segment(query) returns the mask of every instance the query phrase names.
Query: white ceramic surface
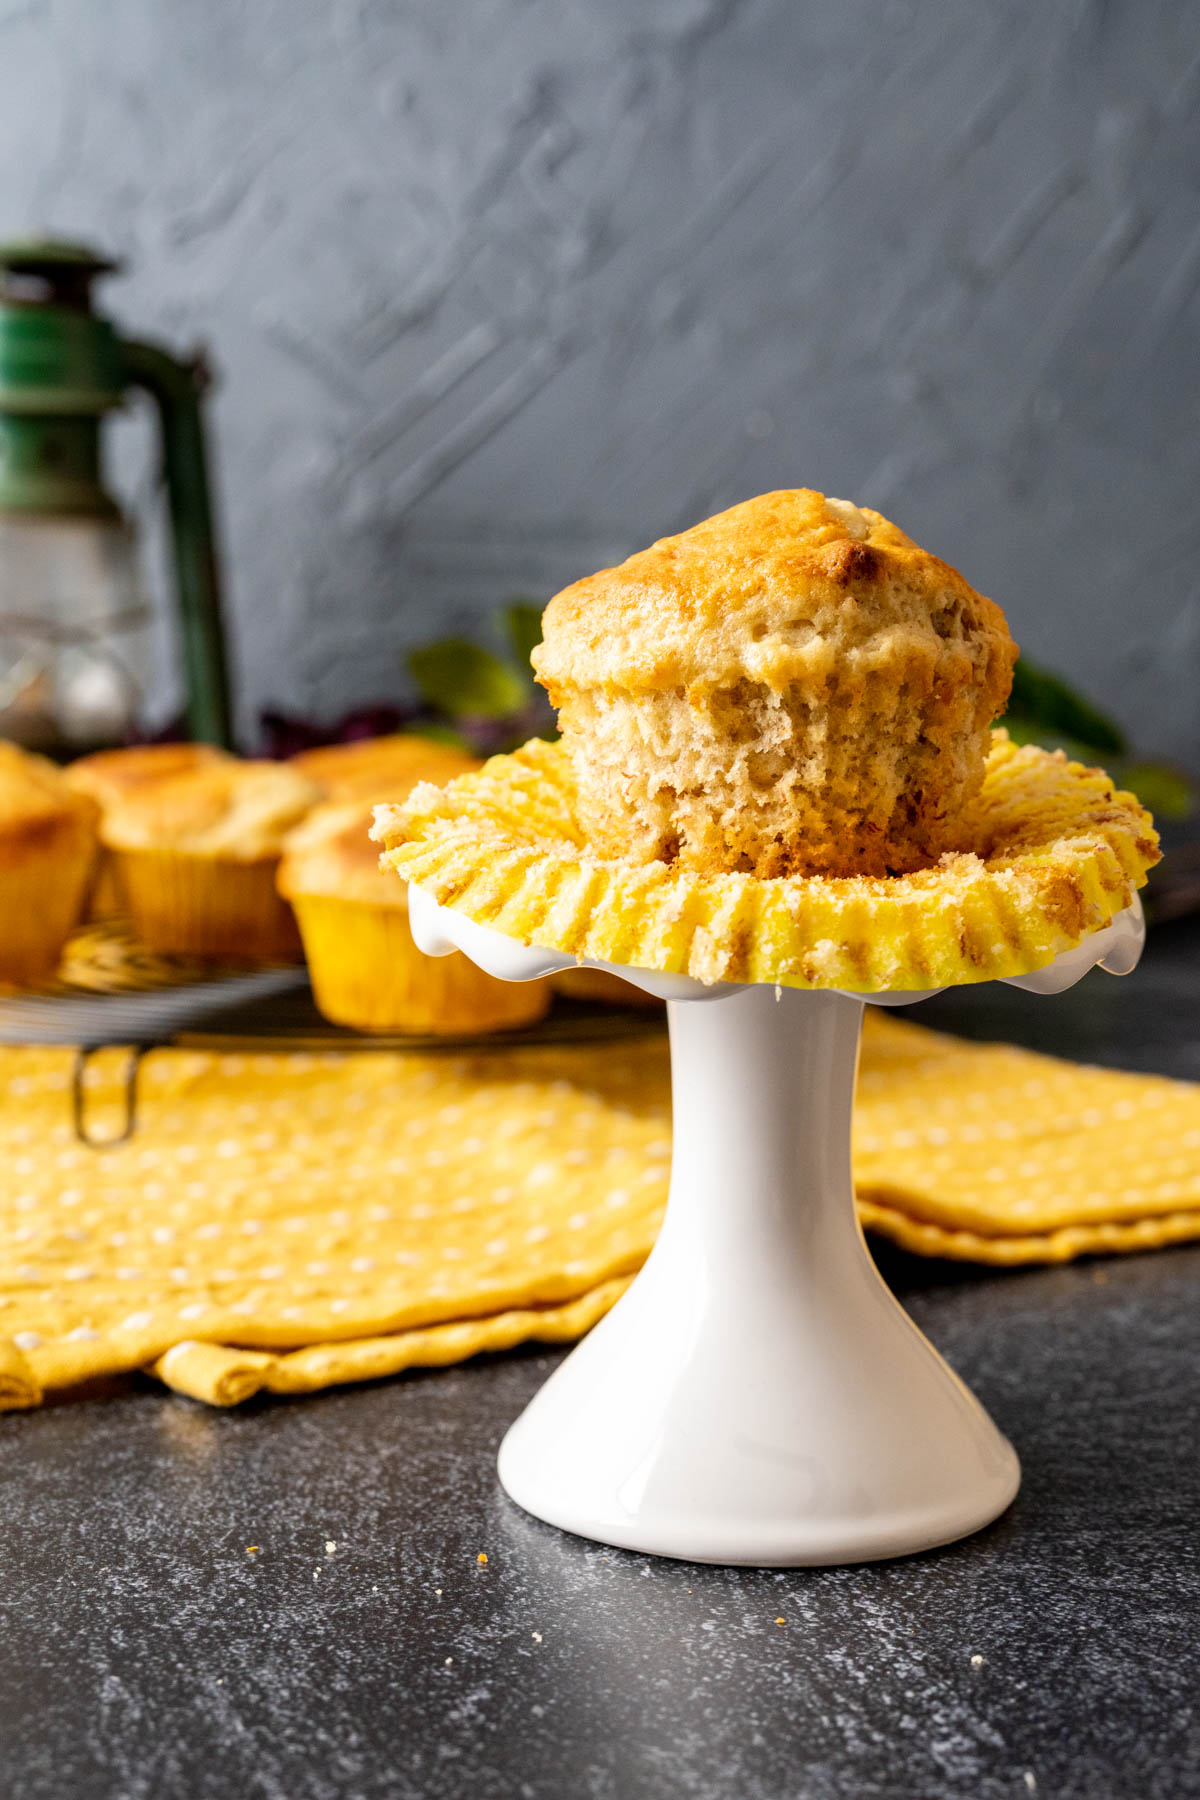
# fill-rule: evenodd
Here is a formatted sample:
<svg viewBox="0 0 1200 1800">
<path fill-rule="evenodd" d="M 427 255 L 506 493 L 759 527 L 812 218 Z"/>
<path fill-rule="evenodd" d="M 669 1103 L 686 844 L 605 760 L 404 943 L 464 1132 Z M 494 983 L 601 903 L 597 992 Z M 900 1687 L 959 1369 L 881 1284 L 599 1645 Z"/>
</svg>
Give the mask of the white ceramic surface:
<svg viewBox="0 0 1200 1800">
<path fill-rule="evenodd" d="M 669 1000 L 675 1144 L 668 1210 L 657 1245 L 630 1290 L 553 1375 L 506 1435 L 499 1456 L 500 1480 L 513 1499 L 537 1517 L 590 1538 L 644 1552 L 710 1562 L 768 1565 L 852 1563 L 929 1549 L 978 1529 L 1004 1511 L 1020 1484 L 1017 1457 L 973 1397 L 909 1320 L 875 1270 L 856 1219 L 850 1168 L 850 1126 L 863 996 L 726 984 L 709 988 L 687 978 L 598 964 Z M 518 944 L 410 890 L 411 925 L 418 945 L 435 956 L 457 948 L 501 979 L 528 979 L 572 964 L 568 956 Z M 1124 974 L 1138 961 L 1144 929 L 1136 903 L 1110 927 L 1016 986 L 1059 992 L 1097 963 Z M 909 993 L 870 997 L 892 1005 L 924 996 Z"/>
</svg>

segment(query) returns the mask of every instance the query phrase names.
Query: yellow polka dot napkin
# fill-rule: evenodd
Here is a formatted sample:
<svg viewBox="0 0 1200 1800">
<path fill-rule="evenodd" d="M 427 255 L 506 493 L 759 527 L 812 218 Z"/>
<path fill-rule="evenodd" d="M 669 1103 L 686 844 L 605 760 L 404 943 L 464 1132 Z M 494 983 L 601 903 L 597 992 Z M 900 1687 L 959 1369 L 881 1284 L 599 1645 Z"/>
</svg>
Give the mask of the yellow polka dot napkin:
<svg viewBox="0 0 1200 1800">
<path fill-rule="evenodd" d="M 1149 1248 L 1200 1236 L 1200 1085 L 1073 1064 L 1006 1045 L 967 1043 L 868 1009 L 855 1118 L 855 1178 L 863 1224 L 917 1253 L 999 1264 L 1065 1261 L 1084 1253 Z"/>
<path fill-rule="evenodd" d="M 670 1154 L 669 1071 L 664 1037 L 610 1043 L 428 1054 L 153 1051 L 141 1065 L 138 1128 L 129 1142 L 99 1151 L 76 1141 L 70 1117 L 71 1051 L 0 1049 L 0 1408 L 37 1405 L 45 1393 L 124 1371 L 147 1368 L 176 1390 L 216 1404 L 234 1404 L 257 1392 L 298 1393 L 537 1340 L 575 1339 L 615 1301 L 647 1254 L 663 1214 Z M 1059 1260 L 1092 1250 L 1136 1248 L 1200 1236 L 1200 1087 L 1074 1066 L 1005 1047 L 970 1045 L 868 1012 L 857 1117 L 856 1170 L 863 1222 L 913 1251 L 1000 1263 Z M 88 1065 L 86 1101 L 92 1135 L 117 1132 L 123 1116 L 125 1053 L 105 1050 Z"/>
</svg>

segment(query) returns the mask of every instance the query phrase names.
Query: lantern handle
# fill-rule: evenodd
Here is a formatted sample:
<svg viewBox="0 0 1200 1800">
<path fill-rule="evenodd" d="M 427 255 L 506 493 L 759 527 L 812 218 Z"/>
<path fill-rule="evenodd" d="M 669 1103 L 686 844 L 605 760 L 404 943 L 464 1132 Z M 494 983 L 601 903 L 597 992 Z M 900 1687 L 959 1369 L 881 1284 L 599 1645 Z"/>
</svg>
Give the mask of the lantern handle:
<svg viewBox="0 0 1200 1800">
<path fill-rule="evenodd" d="M 188 723 L 194 740 L 232 749 L 229 684 L 206 444 L 201 404 L 211 377 L 202 352 L 184 360 L 147 341 L 123 340 L 121 350 L 127 381 L 148 391 L 160 415 L 163 468 L 170 514 L 176 587 L 184 656 Z"/>
</svg>

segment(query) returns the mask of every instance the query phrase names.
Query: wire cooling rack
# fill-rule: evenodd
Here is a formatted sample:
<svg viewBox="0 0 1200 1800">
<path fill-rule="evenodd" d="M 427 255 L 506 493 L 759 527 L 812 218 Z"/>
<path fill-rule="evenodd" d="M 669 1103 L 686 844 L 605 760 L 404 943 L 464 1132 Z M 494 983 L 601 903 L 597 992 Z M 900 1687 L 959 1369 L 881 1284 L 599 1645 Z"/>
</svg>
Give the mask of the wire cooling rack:
<svg viewBox="0 0 1200 1800">
<path fill-rule="evenodd" d="M 55 980 L 40 991 L 0 994 L 0 1044 L 75 1046 L 71 1085 L 72 1118 L 79 1141 L 98 1149 L 126 1142 L 137 1128 L 138 1072 L 142 1056 L 153 1047 L 172 1046 L 220 1051 L 251 1047 L 266 1051 L 450 1051 L 609 1041 L 664 1029 L 663 1014 L 643 1006 L 595 1005 L 556 995 L 549 1015 L 534 1024 L 502 1031 L 450 1035 L 357 1032 L 329 1023 L 316 1008 L 306 970 L 301 966 L 239 968 L 151 954 L 121 925 L 109 922 L 83 929 L 72 941 Z M 124 1119 L 117 1132 L 99 1138 L 88 1129 L 85 1079 L 88 1062 L 97 1049 L 114 1046 L 128 1050 L 124 1082 Z"/>
</svg>

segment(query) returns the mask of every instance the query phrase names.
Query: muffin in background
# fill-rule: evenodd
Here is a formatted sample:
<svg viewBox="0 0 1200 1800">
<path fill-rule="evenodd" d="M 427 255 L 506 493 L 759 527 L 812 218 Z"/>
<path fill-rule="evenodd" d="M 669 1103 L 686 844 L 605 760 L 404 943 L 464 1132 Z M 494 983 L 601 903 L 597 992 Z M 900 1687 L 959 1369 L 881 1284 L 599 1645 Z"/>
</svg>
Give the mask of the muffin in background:
<svg viewBox="0 0 1200 1800">
<path fill-rule="evenodd" d="M 268 960 L 298 955 L 300 942 L 294 916 L 276 891 L 275 879 L 285 834 L 321 800 L 321 790 L 297 771 L 277 763 L 226 759 L 132 789 L 104 812 L 100 840 L 112 854 L 121 895 L 138 936 L 153 949 L 168 952 Z"/>
<path fill-rule="evenodd" d="M 488 976 L 457 951 L 446 957 L 428 958 L 415 946 L 409 924 L 406 882 L 379 869 L 379 848 L 369 839 L 373 802 L 359 798 L 323 804 L 289 835 L 278 876 L 279 892 L 291 903 L 299 923 L 316 1003 L 330 1021 L 362 1031 L 457 1035 L 511 1028 L 534 1022 L 545 1014 L 551 1001 L 548 982 L 507 983 Z"/>
<path fill-rule="evenodd" d="M 63 776 L 70 786 L 95 798 L 102 807 L 120 802 L 126 795 L 150 784 L 217 763 L 234 760 L 227 751 L 212 745 L 196 743 L 163 743 L 131 746 L 101 751 L 77 759 L 63 769 Z"/>
<path fill-rule="evenodd" d="M 21 986 L 34 984 L 53 973 L 65 941 L 81 916 L 96 850 L 99 809 L 92 798 L 71 788 L 54 763 L 0 740 L 0 982 Z"/>
<path fill-rule="evenodd" d="M 414 734 L 398 733 L 371 739 L 362 739 L 301 752 L 289 759 L 288 765 L 316 783 L 330 800 L 396 801 L 404 798 L 419 781 L 430 781 L 442 786 L 455 776 L 477 770 L 480 762 L 465 751 Z"/>
<path fill-rule="evenodd" d="M 578 784 L 583 829 L 601 855 L 639 862 L 658 860 L 709 873 L 744 871 L 762 877 L 883 875 L 921 869 L 960 845 L 962 822 L 982 779 L 991 722 L 1006 705 L 1016 651 L 1000 609 L 876 512 L 800 488 L 752 499 L 564 590 L 547 607 L 532 665 L 556 708 Z"/>
<path fill-rule="evenodd" d="M 223 749 L 205 744 L 168 743 L 125 747 L 97 752 L 74 761 L 63 770 L 65 781 L 78 792 L 88 794 L 98 803 L 101 814 L 147 786 L 231 758 Z M 124 910 L 111 855 L 102 849 L 98 856 L 86 912 L 93 920 L 114 917 Z"/>
<path fill-rule="evenodd" d="M 577 966 L 561 970 L 549 978 L 554 990 L 565 998 L 598 1004 L 622 1006 L 638 1006 L 650 1010 L 662 1008 L 664 1002 L 631 982 L 606 970 Z"/>
</svg>

